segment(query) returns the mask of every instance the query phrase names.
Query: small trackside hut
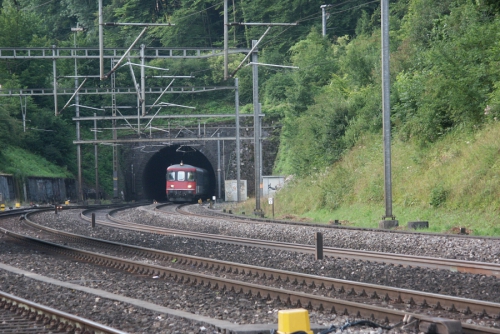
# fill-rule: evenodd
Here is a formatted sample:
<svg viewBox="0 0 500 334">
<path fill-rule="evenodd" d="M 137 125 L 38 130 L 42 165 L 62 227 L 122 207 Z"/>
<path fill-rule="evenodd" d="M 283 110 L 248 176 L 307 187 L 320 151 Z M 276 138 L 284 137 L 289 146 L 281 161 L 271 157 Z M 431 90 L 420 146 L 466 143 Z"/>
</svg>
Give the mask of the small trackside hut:
<svg viewBox="0 0 500 334">
<path fill-rule="evenodd" d="M 167 168 L 166 181 L 166 192 L 167 200 L 171 202 L 193 202 L 199 199 L 206 199 L 209 194 L 209 177 L 208 173 L 205 169 L 181 163 L 180 164 L 172 165 Z"/>
</svg>

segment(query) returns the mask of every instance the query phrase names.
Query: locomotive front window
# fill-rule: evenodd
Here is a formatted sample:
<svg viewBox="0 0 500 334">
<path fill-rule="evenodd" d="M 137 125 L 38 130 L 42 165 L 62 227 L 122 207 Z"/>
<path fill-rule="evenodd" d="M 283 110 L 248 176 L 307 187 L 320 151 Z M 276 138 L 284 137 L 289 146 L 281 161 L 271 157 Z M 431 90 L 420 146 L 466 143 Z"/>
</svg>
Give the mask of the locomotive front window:
<svg viewBox="0 0 500 334">
<path fill-rule="evenodd" d="M 167 175 L 167 180 L 170 181 L 175 181 L 175 172 L 168 172 Z"/>
<path fill-rule="evenodd" d="M 186 173 L 187 172 L 182 171 L 178 171 L 177 174 L 177 181 L 185 181 Z"/>
<path fill-rule="evenodd" d="M 189 181 L 195 181 L 195 173 L 193 172 L 187 172 L 187 175 L 186 180 Z"/>
</svg>

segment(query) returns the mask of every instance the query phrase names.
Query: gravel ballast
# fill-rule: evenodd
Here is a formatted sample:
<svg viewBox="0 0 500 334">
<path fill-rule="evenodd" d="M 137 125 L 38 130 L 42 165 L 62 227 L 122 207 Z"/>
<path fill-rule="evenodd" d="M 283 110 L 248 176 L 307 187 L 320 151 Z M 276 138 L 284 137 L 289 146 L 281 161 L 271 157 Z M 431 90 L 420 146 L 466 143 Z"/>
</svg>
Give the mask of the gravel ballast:
<svg viewBox="0 0 500 334">
<path fill-rule="evenodd" d="M 464 274 L 440 270 L 429 270 L 327 258 L 321 261 L 315 261 L 314 256 L 281 251 L 237 246 L 170 236 L 161 236 L 111 229 L 98 225 L 93 230 L 71 210 L 54 215 L 53 211 L 37 215 L 36 222 L 43 222 L 51 227 L 89 236 L 169 251 L 286 270 L 410 289 L 499 302 L 500 298 L 500 281 L 495 277 Z M 277 310 L 284 307 L 274 302 L 261 301 L 229 293 L 222 293 L 209 289 L 196 289 L 167 280 L 157 280 L 62 259 L 58 259 L 46 254 L 16 249 L 15 243 L 2 236 L 0 242 L 1 262 L 29 271 L 67 282 L 104 290 L 171 308 L 239 324 L 277 324 Z M 71 308 L 93 311 L 101 315 L 112 316 L 112 320 L 101 319 L 95 314 L 92 320 L 135 333 L 184 333 L 213 332 L 216 328 L 197 322 L 181 320 L 136 307 L 128 307 L 122 303 L 102 301 L 88 294 L 78 296 L 54 291 L 40 283 L 28 283 L 29 278 L 0 271 L 0 289 L 13 294 L 20 294 L 41 291 L 39 301 L 55 304 L 62 302 L 68 313 Z M 217 220 L 169 215 L 154 212 L 151 207 L 129 209 L 119 215 L 125 220 L 181 229 L 197 230 L 202 232 L 309 244 L 314 243 L 314 233 L 319 230 L 308 227 L 265 224 L 248 224 Z M 339 243 L 357 245 L 362 239 L 363 248 L 349 247 L 370 250 L 390 249 L 394 252 L 404 248 L 405 253 L 430 256 L 439 252 L 432 247 L 443 242 L 436 236 L 429 237 L 405 235 L 396 237 L 392 234 L 376 233 L 361 235 L 358 231 L 324 229 L 325 245 L 339 247 Z M 447 248 L 440 248 L 444 253 L 439 257 L 463 256 L 470 260 L 471 254 L 475 260 L 487 259 L 491 262 L 498 262 L 498 246 L 489 240 L 469 239 L 453 245 L 454 241 L 449 242 Z M 327 326 L 331 324 L 341 324 L 347 319 L 333 315 L 325 315 L 310 311 L 311 322 Z M 390 248 L 387 240 L 391 240 L 394 247 Z M 123 323 L 125 327 L 118 327 L 116 323 Z M 128 320 L 121 320 L 120 315 Z"/>
</svg>

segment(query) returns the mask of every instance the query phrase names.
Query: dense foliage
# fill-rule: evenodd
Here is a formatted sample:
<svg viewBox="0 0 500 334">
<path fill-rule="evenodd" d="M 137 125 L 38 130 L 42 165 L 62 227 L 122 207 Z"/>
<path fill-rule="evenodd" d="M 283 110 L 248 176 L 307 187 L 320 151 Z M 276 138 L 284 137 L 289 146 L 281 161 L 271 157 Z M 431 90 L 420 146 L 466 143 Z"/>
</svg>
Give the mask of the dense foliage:
<svg viewBox="0 0 500 334">
<path fill-rule="evenodd" d="M 347 1 L 333 0 L 328 8 L 327 37 L 321 35 L 321 0 L 252 0 L 228 1 L 230 22 L 255 22 L 300 23 L 296 26 L 274 26 L 259 47 L 259 61 L 268 64 L 293 65 L 299 69 L 259 66 L 260 96 L 263 112 L 282 126 L 279 155 L 275 165 L 279 173 L 307 174 L 312 169 L 321 170 L 342 158 L 365 133 L 381 133 L 380 7 L 378 1 L 354 0 Z M 423 147 L 437 141 L 444 135 L 457 128 L 477 128 L 497 118 L 500 111 L 499 61 L 500 7 L 494 0 L 391 0 L 390 5 L 391 95 L 393 134 L 404 141 L 414 140 Z M 0 47 L 49 46 L 97 46 L 97 0 L 2 0 L 0 12 Z M 152 27 L 140 42 L 152 47 L 221 47 L 223 43 L 223 2 L 210 0 L 104 0 L 104 22 L 147 22 L 176 24 L 169 27 Z M 0 145 L 19 145 L 77 173 L 72 141 L 75 137 L 75 126 L 71 120 L 74 110 L 69 108 L 56 118 L 52 98 L 27 97 L 28 130 L 23 132 L 21 108 L 16 98 L 0 98 Z M 202 60 L 154 60 L 148 65 L 170 69 L 170 75 L 194 75 L 195 79 L 177 79 L 175 85 L 192 86 L 224 85 L 222 56 Z M 47 61 L 2 61 L 0 65 L 0 83 L 3 88 L 39 88 L 52 86 L 52 63 Z M 209 95 L 167 94 L 162 101 L 197 106 L 205 113 L 233 109 L 233 96 L 224 91 Z M 265 26 L 230 25 L 230 47 L 249 48 L 266 30 Z M 126 47 L 136 38 L 141 28 L 120 26 L 105 28 L 105 46 Z M 240 99 L 243 111 L 252 109 L 252 75 L 250 67 L 244 67 L 236 74 L 240 81 Z M 80 104 L 96 106 L 110 105 L 110 97 L 84 96 Z M 86 60 L 78 62 L 78 73 L 95 75 L 98 63 Z M 131 71 L 126 67 L 116 73 L 117 86 L 131 86 Z M 74 74 L 73 59 L 58 63 L 60 76 Z M 234 70 L 245 55 L 230 56 L 230 73 Z M 119 104 L 135 106 L 135 96 L 119 97 Z M 57 85 L 74 88 L 74 80 L 60 78 Z M 90 124 L 82 124 L 82 138 L 91 138 Z M 110 86 L 109 82 L 90 80 L 88 86 Z M 73 34 L 70 29 L 78 24 L 86 29 L 83 33 Z M 159 79 L 150 85 L 167 86 L 171 79 Z M 88 147 L 83 154 L 91 165 L 92 148 Z M 161 71 L 148 69 L 147 75 L 159 75 Z M 81 110 L 82 117 L 95 111 Z M 93 176 L 85 175 L 90 184 Z M 66 101 L 59 101 L 59 110 Z M 111 175 L 106 170 L 99 175 Z"/>
</svg>

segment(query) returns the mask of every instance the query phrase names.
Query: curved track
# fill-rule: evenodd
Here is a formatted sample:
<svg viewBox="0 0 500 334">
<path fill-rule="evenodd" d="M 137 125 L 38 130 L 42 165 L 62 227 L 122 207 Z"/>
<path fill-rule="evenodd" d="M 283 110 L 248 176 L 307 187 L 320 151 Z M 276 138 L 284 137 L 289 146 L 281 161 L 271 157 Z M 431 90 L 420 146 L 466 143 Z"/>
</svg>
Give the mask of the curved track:
<svg viewBox="0 0 500 334">
<path fill-rule="evenodd" d="M 267 280 L 271 280 L 296 282 L 298 286 L 307 286 L 324 290 L 336 291 L 362 299 L 374 298 L 389 301 L 394 305 L 415 304 L 436 309 L 446 309 L 452 312 L 460 312 L 464 314 L 479 313 L 492 316 L 500 314 L 500 305 L 498 304 L 417 292 L 409 290 L 397 289 L 308 275 L 287 272 L 206 259 L 118 244 L 89 238 L 84 238 L 94 243 L 104 243 L 108 246 L 118 247 L 121 252 L 139 253 L 144 256 L 163 259 L 169 261 L 174 258 L 181 264 L 197 267 L 214 268 L 221 272 L 226 273 L 249 275 Z M 162 277 L 172 277 L 179 281 L 207 285 L 217 288 L 238 291 L 271 299 L 278 299 L 294 305 L 346 314 L 358 314 L 363 317 L 380 319 L 385 317 L 395 322 L 402 319 L 407 312 L 387 309 L 375 306 L 350 302 L 345 302 L 330 298 L 299 292 L 252 284 L 168 268 L 129 261 L 108 256 L 98 255 L 88 252 L 69 250 L 75 257 L 85 261 L 95 261 L 99 264 L 111 266 L 133 272 L 145 273 Z M 464 324 L 465 332 L 481 332 L 500 333 L 500 330 L 480 328 Z M 112 226 L 122 228 L 138 228 L 137 224 L 130 225 L 122 221 L 121 224 Z M 414 314 L 413 316 L 422 321 L 430 321 L 425 316 Z M 67 238 L 82 238 L 74 235 L 66 235 Z M 55 246 L 44 243 L 44 247 L 54 248 Z M 81 255 L 74 255 L 76 251 Z M 156 233 L 159 228 L 155 227 Z"/>
<path fill-rule="evenodd" d="M 420 267 L 432 269 L 441 269 L 466 273 L 487 275 L 500 276 L 500 264 L 450 259 L 445 259 L 408 255 L 363 251 L 329 247 L 324 247 L 323 252 L 325 256 L 383 263 L 391 263 L 397 265 Z M 200 239 L 257 247 L 286 250 L 312 254 L 316 254 L 316 247 L 308 245 L 303 245 L 273 241 L 271 242 L 262 240 L 243 238 L 231 236 L 217 235 L 151 226 L 129 222 L 112 216 L 118 209 L 108 213 L 104 212 L 99 212 L 99 216 L 96 217 L 100 224 L 117 228 L 124 228 L 159 234 L 181 236 Z M 94 210 L 82 212 L 81 217 L 90 222 L 91 218 L 87 215 Z M 182 214 L 189 214 L 187 211 Z M 212 219 L 214 217 L 205 217 Z"/>
</svg>

